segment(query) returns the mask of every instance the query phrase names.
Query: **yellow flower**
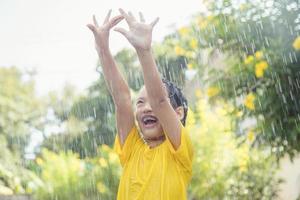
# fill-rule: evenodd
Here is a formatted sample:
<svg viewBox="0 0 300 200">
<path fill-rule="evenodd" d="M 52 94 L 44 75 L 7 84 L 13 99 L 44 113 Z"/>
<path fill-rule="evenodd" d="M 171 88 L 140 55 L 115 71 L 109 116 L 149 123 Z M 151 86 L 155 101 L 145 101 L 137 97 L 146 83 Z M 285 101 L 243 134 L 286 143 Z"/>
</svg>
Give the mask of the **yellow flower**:
<svg viewBox="0 0 300 200">
<path fill-rule="evenodd" d="M 215 18 L 214 17 L 213 15 L 209 15 L 208 17 L 207 15 L 207 20 L 210 21 L 211 21 Z"/>
<path fill-rule="evenodd" d="M 255 108 L 254 102 L 255 98 L 254 94 L 253 93 L 249 93 L 246 97 L 244 101 L 244 103 L 247 108 L 251 110 L 254 110 Z"/>
<path fill-rule="evenodd" d="M 224 116 L 229 112 L 225 109 L 227 108 L 221 107 L 217 107 L 216 109 L 216 113 L 221 116 Z"/>
<path fill-rule="evenodd" d="M 260 68 L 264 70 L 268 68 L 268 63 L 265 61 L 261 61 L 257 63 L 256 66 L 256 67 Z"/>
<path fill-rule="evenodd" d="M 205 29 L 207 27 L 208 23 L 208 21 L 204 19 L 199 19 L 198 21 L 198 25 L 200 28 L 201 29 Z"/>
<path fill-rule="evenodd" d="M 184 49 L 177 45 L 176 47 L 175 45 L 175 54 L 179 56 L 184 55 L 185 51 Z"/>
<path fill-rule="evenodd" d="M 256 66 L 255 70 L 255 74 L 257 78 L 259 78 L 263 77 L 264 73 L 264 70 L 261 68 L 257 68 Z"/>
<path fill-rule="evenodd" d="M 209 87 L 207 90 L 207 95 L 210 97 L 212 97 L 218 94 L 220 90 L 219 88 L 215 87 Z"/>
<path fill-rule="evenodd" d="M 102 149 L 106 152 L 109 152 L 110 151 L 110 147 L 108 145 L 104 144 L 101 145 Z"/>
<path fill-rule="evenodd" d="M 255 57 L 256 59 L 260 59 L 263 58 L 263 52 L 262 51 L 259 51 L 255 52 Z"/>
<path fill-rule="evenodd" d="M 28 186 L 25 190 L 25 192 L 31 194 L 33 191 L 33 189 L 29 187 Z"/>
<path fill-rule="evenodd" d="M 191 63 L 188 63 L 187 66 L 188 69 L 193 69 L 194 67 L 195 66 Z"/>
<path fill-rule="evenodd" d="M 253 130 L 250 130 L 247 134 L 247 138 L 249 142 L 253 142 L 255 138 L 255 134 L 254 134 Z"/>
<path fill-rule="evenodd" d="M 202 96 L 202 93 L 200 89 L 196 89 L 195 92 L 196 97 L 199 98 Z"/>
<path fill-rule="evenodd" d="M 245 64 L 247 65 L 253 62 L 254 58 L 251 54 L 250 56 L 247 56 L 247 57 L 244 61 Z"/>
<path fill-rule="evenodd" d="M 265 71 L 268 67 L 268 63 L 265 61 L 262 61 L 258 62 L 255 66 L 255 73 L 257 78 L 259 78 L 263 77 L 264 73 L 264 69 Z"/>
<path fill-rule="evenodd" d="M 42 173 L 42 175 L 43 179 L 50 180 L 52 176 L 49 174 L 49 171 L 45 171 L 45 169 Z"/>
<path fill-rule="evenodd" d="M 239 163 L 239 168 L 240 172 L 245 172 L 247 170 L 247 166 L 248 162 L 247 160 L 240 160 Z"/>
<path fill-rule="evenodd" d="M 36 160 L 36 163 L 41 166 L 44 162 L 39 156 Z"/>
<path fill-rule="evenodd" d="M 248 166 L 249 160 L 249 150 L 247 146 L 242 146 L 239 148 L 238 157 L 238 163 L 240 172 L 242 172 L 246 171 Z"/>
<path fill-rule="evenodd" d="M 107 192 L 107 188 L 102 182 L 98 182 L 97 184 L 97 188 L 100 193 L 106 193 Z"/>
<path fill-rule="evenodd" d="M 296 50 L 300 50 L 300 36 L 299 36 L 294 40 L 293 45 L 294 49 Z"/>
<path fill-rule="evenodd" d="M 192 49 L 196 49 L 198 46 L 198 41 L 194 38 L 192 38 L 189 42 L 189 44 Z"/>
<path fill-rule="evenodd" d="M 240 117 L 244 114 L 243 113 L 242 111 L 238 111 L 236 114 L 237 117 Z"/>
<path fill-rule="evenodd" d="M 116 163 L 118 159 L 118 157 L 115 153 L 111 152 L 110 152 L 108 156 L 109 156 L 109 162 L 112 163 Z"/>
<path fill-rule="evenodd" d="M 195 114 L 192 109 L 188 108 L 189 112 L 188 113 L 186 123 L 187 121 L 186 125 L 187 123 L 186 127 L 189 129 L 191 129 L 195 124 L 196 123 Z"/>
<path fill-rule="evenodd" d="M 99 163 L 101 167 L 106 168 L 108 165 L 106 160 L 102 157 L 99 159 Z"/>
<path fill-rule="evenodd" d="M 189 31 L 190 30 L 186 27 L 183 27 L 178 30 L 180 35 L 183 37 L 187 35 L 188 35 Z"/>
</svg>

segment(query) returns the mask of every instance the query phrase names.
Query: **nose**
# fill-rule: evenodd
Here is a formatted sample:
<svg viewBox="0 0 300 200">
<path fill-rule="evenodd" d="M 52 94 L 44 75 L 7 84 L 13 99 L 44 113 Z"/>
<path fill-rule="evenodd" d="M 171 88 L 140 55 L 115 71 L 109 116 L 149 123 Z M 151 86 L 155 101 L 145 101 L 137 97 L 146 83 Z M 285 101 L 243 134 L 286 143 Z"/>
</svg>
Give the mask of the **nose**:
<svg viewBox="0 0 300 200">
<path fill-rule="evenodd" d="M 145 103 L 144 107 L 143 108 L 143 113 L 147 113 L 152 112 L 152 109 L 149 103 Z"/>
</svg>

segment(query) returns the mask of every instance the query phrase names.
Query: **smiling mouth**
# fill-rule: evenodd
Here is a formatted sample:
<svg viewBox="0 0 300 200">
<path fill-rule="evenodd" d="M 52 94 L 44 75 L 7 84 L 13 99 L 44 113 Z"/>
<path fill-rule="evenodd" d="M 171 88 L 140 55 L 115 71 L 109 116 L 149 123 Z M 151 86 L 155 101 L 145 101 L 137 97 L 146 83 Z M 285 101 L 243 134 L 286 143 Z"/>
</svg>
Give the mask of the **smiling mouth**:
<svg viewBox="0 0 300 200">
<path fill-rule="evenodd" d="M 155 126 L 157 124 L 158 120 L 156 117 L 149 115 L 142 117 L 142 121 L 143 125 L 147 128 L 151 128 Z"/>
</svg>

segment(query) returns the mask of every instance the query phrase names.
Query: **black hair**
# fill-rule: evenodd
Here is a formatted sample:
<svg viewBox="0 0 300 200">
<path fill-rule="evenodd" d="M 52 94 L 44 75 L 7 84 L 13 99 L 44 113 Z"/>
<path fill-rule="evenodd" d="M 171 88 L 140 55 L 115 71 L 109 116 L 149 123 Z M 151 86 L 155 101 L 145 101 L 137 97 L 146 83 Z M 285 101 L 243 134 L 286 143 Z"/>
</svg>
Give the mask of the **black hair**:
<svg viewBox="0 0 300 200">
<path fill-rule="evenodd" d="M 183 107 L 184 111 L 184 116 L 182 120 L 181 121 L 184 126 L 185 126 L 188 109 L 188 104 L 187 100 L 184 96 L 180 88 L 179 88 L 172 82 L 166 79 L 162 79 L 162 81 L 165 85 L 167 89 L 168 95 L 169 96 L 172 107 L 175 109 L 181 106 Z"/>
</svg>

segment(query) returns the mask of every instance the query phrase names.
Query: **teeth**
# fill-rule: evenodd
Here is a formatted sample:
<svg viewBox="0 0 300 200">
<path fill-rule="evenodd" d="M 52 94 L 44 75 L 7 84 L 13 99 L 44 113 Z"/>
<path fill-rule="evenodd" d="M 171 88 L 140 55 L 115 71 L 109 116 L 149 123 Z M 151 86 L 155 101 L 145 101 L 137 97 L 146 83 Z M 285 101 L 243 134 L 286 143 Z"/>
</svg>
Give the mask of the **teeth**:
<svg viewBox="0 0 300 200">
<path fill-rule="evenodd" d="M 149 120 L 156 121 L 158 120 L 154 117 L 150 116 L 147 116 L 145 117 L 141 120 L 145 123 Z"/>
</svg>

